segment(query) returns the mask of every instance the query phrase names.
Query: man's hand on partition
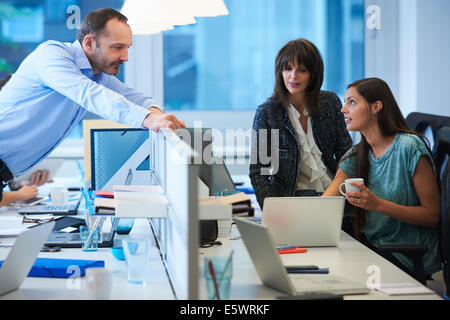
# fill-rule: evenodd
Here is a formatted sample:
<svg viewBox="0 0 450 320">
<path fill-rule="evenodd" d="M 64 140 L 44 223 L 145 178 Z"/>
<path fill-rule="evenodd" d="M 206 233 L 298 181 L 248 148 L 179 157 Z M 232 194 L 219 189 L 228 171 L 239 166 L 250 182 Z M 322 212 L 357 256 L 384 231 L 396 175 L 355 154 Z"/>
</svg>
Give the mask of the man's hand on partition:
<svg viewBox="0 0 450 320">
<path fill-rule="evenodd" d="M 178 119 L 171 113 L 163 113 L 157 108 L 149 108 L 152 112 L 144 119 L 143 123 L 143 127 L 147 128 L 155 132 L 158 132 L 160 128 L 169 128 L 175 130 L 182 128 L 187 128 L 182 120 Z"/>
</svg>

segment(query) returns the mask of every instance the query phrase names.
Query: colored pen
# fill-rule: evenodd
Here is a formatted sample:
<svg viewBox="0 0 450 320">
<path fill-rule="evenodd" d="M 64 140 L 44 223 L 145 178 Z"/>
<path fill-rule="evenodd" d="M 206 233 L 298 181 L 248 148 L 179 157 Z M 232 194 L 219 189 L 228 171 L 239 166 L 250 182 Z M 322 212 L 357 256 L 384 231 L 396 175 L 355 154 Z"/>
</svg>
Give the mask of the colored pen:
<svg viewBox="0 0 450 320">
<path fill-rule="evenodd" d="M 329 268 L 322 268 L 318 269 L 291 269 L 287 270 L 287 273 L 292 274 L 328 274 L 329 272 Z"/>
<path fill-rule="evenodd" d="M 293 265 L 289 266 L 285 266 L 286 270 L 319 270 L 319 267 L 315 265 Z"/>
<path fill-rule="evenodd" d="M 278 250 L 279 255 L 280 254 L 285 254 L 302 253 L 306 253 L 307 251 L 307 249 L 303 248 L 292 248 L 294 249 Z"/>
<path fill-rule="evenodd" d="M 83 187 L 80 188 L 80 189 L 83 196 L 85 200 L 85 202 L 87 206 L 86 210 L 87 209 L 89 209 L 91 205 L 90 200 L 89 202 L 88 195 L 86 193 L 86 189 Z"/>
<path fill-rule="evenodd" d="M 218 286 L 216 278 L 215 273 L 212 262 L 210 259 L 208 262 L 209 271 L 213 280 L 217 300 L 220 300 L 219 289 L 218 291 Z"/>
<path fill-rule="evenodd" d="M 278 245 L 277 250 L 283 250 L 295 248 L 298 246 L 292 245 L 287 245 L 285 246 L 279 246 Z"/>
<path fill-rule="evenodd" d="M 234 255 L 234 250 L 232 250 L 227 260 L 225 267 L 223 271 L 222 276 L 218 284 L 218 287 L 219 289 L 222 281 L 225 277 L 227 271 L 231 264 L 233 253 Z"/>
</svg>

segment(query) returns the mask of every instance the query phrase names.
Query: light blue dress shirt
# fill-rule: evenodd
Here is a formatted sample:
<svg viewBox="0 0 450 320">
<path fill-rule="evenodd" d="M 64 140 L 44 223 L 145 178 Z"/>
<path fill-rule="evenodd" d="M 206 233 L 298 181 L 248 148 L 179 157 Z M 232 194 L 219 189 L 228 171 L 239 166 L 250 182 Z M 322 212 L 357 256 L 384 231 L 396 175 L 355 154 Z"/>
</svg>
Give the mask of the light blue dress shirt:
<svg viewBox="0 0 450 320">
<path fill-rule="evenodd" d="M 154 100 L 128 87 L 113 76 L 101 73 L 94 74 L 89 61 L 78 40 L 71 44 L 54 41 L 47 41 L 42 44 L 25 59 L 7 84 L 0 92 L 0 157 L 16 177 L 30 170 L 36 164 L 48 156 L 70 133 L 74 129 L 85 113 L 89 111 L 107 119 L 135 127 L 142 127 L 142 122 L 149 112 L 147 108 L 155 106 L 163 110 Z"/>
</svg>

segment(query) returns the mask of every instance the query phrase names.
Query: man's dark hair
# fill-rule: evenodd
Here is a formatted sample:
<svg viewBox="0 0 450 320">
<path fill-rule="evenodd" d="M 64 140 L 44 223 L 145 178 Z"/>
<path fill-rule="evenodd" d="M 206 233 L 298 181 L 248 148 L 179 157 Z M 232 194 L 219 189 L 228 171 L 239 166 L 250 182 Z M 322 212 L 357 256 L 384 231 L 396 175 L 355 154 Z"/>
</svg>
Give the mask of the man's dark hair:
<svg viewBox="0 0 450 320">
<path fill-rule="evenodd" d="M 6 84 L 10 79 L 12 76 L 11 74 L 7 74 L 4 78 L 0 80 L 0 90 L 2 89 L 5 84 L 6 86 Z"/>
<path fill-rule="evenodd" d="M 117 19 L 122 22 L 126 22 L 129 20 L 124 15 L 117 11 L 113 9 L 109 8 L 101 8 L 103 9 L 98 9 L 88 14 L 88 15 L 84 20 L 81 27 L 77 34 L 77 38 L 81 45 L 85 37 L 85 36 L 90 34 L 92 35 L 99 36 L 103 31 L 108 21 L 112 19 Z"/>
</svg>

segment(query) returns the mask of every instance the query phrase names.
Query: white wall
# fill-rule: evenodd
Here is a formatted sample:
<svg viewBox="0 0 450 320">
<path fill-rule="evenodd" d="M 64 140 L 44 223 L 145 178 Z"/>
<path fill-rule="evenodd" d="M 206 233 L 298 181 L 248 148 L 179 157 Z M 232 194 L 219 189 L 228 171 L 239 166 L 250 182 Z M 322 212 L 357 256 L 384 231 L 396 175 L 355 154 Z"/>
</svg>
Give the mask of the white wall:
<svg viewBox="0 0 450 320">
<path fill-rule="evenodd" d="M 423 110 L 428 113 L 439 114 L 450 116 L 450 101 L 448 95 L 450 91 L 450 0 L 417 0 L 417 24 L 417 68 L 416 79 L 418 94 L 416 106 L 418 110 Z"/>
<path fill-rule="evenodd" d="M 371 5 L 378 5 L 381 10 L 381 29 L 370 30 L 366 27 L 366 48 L 365 52 L 366 70 L 366 77 L 377 76 L 388 82 L 405 116 L 414 111 L 442 115 L 450 116 L 450 103 L 446 93 L 450 91 L 450 37 L 448 33 L 450 29 L 450 1 L 446 0 L 366 0 L 366 8 Z"/>
</svg>

